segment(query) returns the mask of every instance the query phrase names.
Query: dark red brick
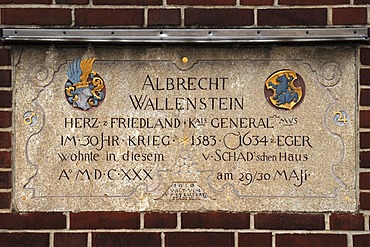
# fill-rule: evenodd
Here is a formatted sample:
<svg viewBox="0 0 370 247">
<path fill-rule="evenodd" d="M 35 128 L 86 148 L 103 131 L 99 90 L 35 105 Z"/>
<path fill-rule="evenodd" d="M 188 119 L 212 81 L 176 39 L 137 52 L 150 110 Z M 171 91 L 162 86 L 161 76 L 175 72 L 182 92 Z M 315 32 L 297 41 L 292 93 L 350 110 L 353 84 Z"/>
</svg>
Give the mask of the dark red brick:
<svg viewBox="0 0 370 247">
<path fill-rule="evenodd" d="M 149 9 L 148 14 L 148 25 L 180 25 L 181 23 L 181 14 L 179 9 Z"/>
<path fill-rule="evenodd" d="M 338 213 L 337 213 L 334 213 L 330 215 L 330 229 L 335 230 L 364 230 L 364 216 L 361 214 Z"/>
<path fill-rule="evenodd" d="M 262 229 L 285 230 L 294 230 L 298 229 L 303 230 L 325 230 L 324 214 L 305 214 L 273 213 L 259 213 L 255 215 L 255 229 Z"/>
<path fill-rule="evenodd" d="M 177 5 L 192 5 L 190 6 L 197 5 L 216 6 L 219 5 L 234 5 L 236 4 L 235 0 L 167 0 L 167 4 L 172 5 L 170 4 Z"/>
<path fill-rule="evenodd" d="M 191 8 L 185 10 L 185 25 L 190 26 L 198 26 L 196 25 L 205 26 L 224 26 L 222 27 L 231 26 L 245 26 L 254 24 L 254 15 L 253 10 L 249 9 L 203 9 Z"/>
<path fill-rule="evenodd" d="M 52 4 L 52 0 L 0 0 L 0 4 Z"/>
<path fill-rule="evenodd" d="M 23 247 L 27 246 L 38 247 L 44 247 L 42 246 L 48 247 L 49 245 L 49 234 L 47 233 L 0 233 L 0 238 L 1 242 L 0 245 L 6 247 Z"/>
<path fill-rule="evenodd" d="M 370 151 L 363 151 L 361 152 L 360 153 L 360 168 L 370 168 Z"/>
<path fill-rule="evenodd" d="M 11 148 L 11 132 L 0 132 L 0 148 Z"/>
<path fill-rule="evenodd" d="M 275 238 L 276 238 L 276 247 L 314 247 L 312 246 L 319 247 L 347 247 L 347 236 L 344 234 L 277 234 Z"/>
<path fill-rule="evenodd" d="M 96 5 L 162 5 L 162 0 L 93 0 L 93 3 Z"/>
<path fill-rule="evenodd" d="M 11 171 L 0 171 L 0 189 L 8 189 L 12 188 L 12 182 Z M 1 226 L 1 222 L 0 224 Z"/>
<path fill-rule="evenodd" d="M 279 0 L 278 4 L 281 5 L 335 5 L 344 4 L 348 4 L 351 2 L 348 0 Z"/>
<path fill-rule="evenodd" d="M 140 229 L 140 217 L 139 213 L 115 212 L 82 212 L 78 213 L 70 213 L 70 228 L 73 229 Z"/>
<path fill-rule="evenodd" d="M 219 232 L 221 233 L 207 232 L 174 232 L 172 233 L 166 233 L 165 240 L 165 246 L 187 247 L 191 246 L 192 247 L 203 247 L 207 246 L 218 247 L 234 247 L 234 233 L 225 233 Z"/>
<path fill-rule="evenodd" d="M 370 48 L 361 48 L 360 51 L 360 60 L 361 64 L 366 65 L 370 65 Z"/>
<path fill-rule="evenodd" d="M 0 70 L 0 87 L 11 87 L 11 71 L 9 70 Z"/>
<path fill-rule="evenodd" d="M 56 0 L 56 3 L 59 4 L 77 4 L 82 5 L 89 4 L 89 0 Z"/>
<path fill-rule="evenodd" d="M 272 5 L 274 4 L 274 0 L 241 0 L 240 3 L 242 5 Z"/>
<path fill-rule="evenodd" d="M 0 66 L 10 66 L 11 64 L 11 53 L 9 49 L 0 49 Z"/>
<path fill-rule="evenodd" d="M 8 108 L 12 107 L 12 92 L 10 91 L 0 91 L 0 108 Z"/>
<path fill-rule="evenodd" d="M 360 127 L 363 128 L 370 128 L 370 111 L 361 110 L 359 116 L 360 122 L 359 120 L 360 124 Z"/>
<path fill-rule="evenodd" d="M 8 213 L 0 214 L 0 229 L 62 229 L 66 228 L 66 216 L 62 213 L 52 213 L 36 212 L 31 213 Z"/>
<path fill-rule="evenodd" d="M 58 247 L 75 246 L 87 246 L 87 234 L 85 233 L 55 233 L 54 236 L 54 247 Z"/>
<path fill-rule="evenodd" d="M 75 22 L 77 26 L 122 26 L 129 25 L 142 26 L 144 23 L 144 9 L 76 9 L 75 12 L 76 19 Z"/>
<path fill-rule="evenodd" d="M 0 192 L 0 209 L 7 209 L 11 207 L 11 193 Z"/>
<path fill-rule="evenodd" d="M 173 213 L 145 213 L 144 220 L 144 227 L 147 228 L 176 228 L 177 224 L 177 214 Z"/>
<path fill-rule="evenodd" d="M 363 85 L 370 85 L 370 69 L 360 69 L 360 84 Z"/>
<path fill-rule="evenodd" d="M 323 26 L 327 25 L 327 10 L 323 8 L 314 8 L 310 9 L 259 9 L 257 13 L 257 17 L 258 21 L 257 22 L 259 26 Z"/>
<path fill-rule="evenodd" d="M 354 0 L 354 4 L 370 4 L 370 0 Z"/>
<path fill-rule="evenodd" d="M 11 87 L 11 71 L 9 70 L 0 70 L 0 87 Z"/>
<path fill-rule="evenodd" d="M 239 241 L 238 239 L 239 245 L 237 246 L 242 247 L 271 247 L 272 245 L 272 234 L 270 233 L 239 233 Z"/>
<path fill-rule="evenodd" d="M 0 151 L 0 168 L 11 168 L 11 152 L 9 151 Z"/>
<path fill-rule="evenodd" d="M 95 247 L 117 246 L 124 247 L 124 246 L 129 247 L 133 246 L 138 247 L 149 247 L 147 246 L 160 247 L 161 245 L 161 238 L 160 233 L 92 233 L 92 246 Z"/>
<path fill-rule="evenodd" d="M 11 127 L 12 121 L 12 113 L 9 111 L 0 111 L 0 128 L 4 128 Z"/>
<path fill-rule="evenodd" d="M 370 190 L 370 173 L 368 172 L 366 173 L 360 173 L 360 177 L 359 181 L 360 189 L 366 190 Z"/>
<path fill-rule="evenodd" d="M 360 132 L 360 148 L 370 148 L 370 132 Z"/>
<path fill-rule="evenodd" d="M 370 192 L 361 192 L 360 195 L 360 209 L 366 210 L 370 210 Z"/>
<path fill-rule="evenodd" d="M 335 25 L 363 25 L 367 23 L 367 9 L 365 8 L 335 8 L 333 9 L 332 18 L 332 23 Z"/>
<path fill-rule="evenodd" d="M 2 24 L 9 25 L 48 25 L 52 26 L 57 25 L 71 25 L 71 9 L 51 8 L 48 9 L 44 8 L 23 8 L 25 9 L 17 8 L 7 8 L 1 10 L 1 16 Z"/>
<path fill-rule="evenodd" d="M 353 235 L 353 247 L 369 247 L 370 239 L 370 234 L 363 234 L 359 235 Z"/>
<path fill-rule="evenodd" d="M 182 224 L 182 228 L 208 228 L 206 229 L 212 228 L 235 229 L 245 229 L 249 228 L 250 222 L 250 215 L 246 213 L 228 213 L 212 212 L 207 213 L 183 213 L 181 222 Z"/>
<path fill-rule="evenodd" d="M 360 94 L 360 105 L 365 106 L 369 106 L 370 104 L 370 89 L 361 89 Z"/>
</svg>

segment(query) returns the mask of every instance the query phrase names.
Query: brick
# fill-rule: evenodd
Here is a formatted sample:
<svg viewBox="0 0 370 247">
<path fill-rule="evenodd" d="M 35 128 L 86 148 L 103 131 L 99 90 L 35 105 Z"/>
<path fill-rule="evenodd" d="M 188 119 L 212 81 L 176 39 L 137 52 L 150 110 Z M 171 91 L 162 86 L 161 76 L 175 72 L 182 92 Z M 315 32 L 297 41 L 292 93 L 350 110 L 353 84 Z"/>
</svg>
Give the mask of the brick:
<svg viewBox="0 0 370 247">
<path fill-rule="evenodd" d="M 330 215 L 330 229 L 335 230 L 364 230 L 364 216 L 361 214 L 340 213 L 339 213 L 334 213 Z"/>
<path fill-rule="evenodd" d="M 360 105 L 365 106 L 369 106 L 370 104 L 370 89 L 361 89 L 360 92 Z"/>
<path fill-rule="evenodd" d="M 181 14 L 179 9 L 149 9 L 148 14 L 148 25 L 180 25 L 181 23 Z"/>
<path fill-rule="evenodd" d="M 12 184 L 11 171 L 0 171 L 0 189 L 8 189 L 12 188 Z"/>
<path fill-rule="evenodd" d="M 203 232 L 179 232 L 173 233 L 169 232 L 171 233 L 166 233 L 165 240 L 165 246 L 188 247 L 188 246 L 195 247 L 213 246 L 232 247 L 234 246 L 234 233 L 225 233 Z"/>
<path fill-rule="evenodd" d="M 255 215 L 255 229 L 263 229 L 286 230 L 297 230 L 295 229 L 304 230 L 325 230 L 324 214 L 305 214 L 273 213 L 259 213 Z"/>
<path fill-rule="evenodd" d="M 12 112 L 10 111 L 0 111 L 0 128 L 4 128 L 11 127 L 12 121 Z"/>
<path fill-rule="evenodd" d="M 347 247 L 347 236 L 344 234 L 277 234 L 275 238 L 276 238 L 276 247 L 305 247 Z"/>
<path fill-rule="evenodd" d="M 368 192 L 369 193 L 363 192 L 361 192 L 360 195 L 360 209 L 366 210 L 370 210 L 370 193 Z"/>
<path fill-rule="evenodd" d="M 162 5 L 162 0 L 93 0 L 93 4 L 98 5 Z"/>
<path fill-rule="evenodd" d="M 44 8 L 26 8 L 22 9 L 18 8 L 7 9 L 2 9 L 1 16 L 2 24 L 9 25 L 48 25 L 52 26 L 57 25 L 71 25 L 71 9 L 51 8 L 48 9 Z"/>
<path fill-rule="evenodd" d="M 77 4 L 82 5 L 89 4 L 89 0 L 56 0 L 56 3 L 59 4 Z"/>
<path fill-rule="evenodd" d="M 368 247 L 370 242 L 370 234 L 363 234 L 359 235 L 353 235 L 353 247 Z"/>
<path fill-rule="evenodd" d="M 366 190 L 370 190 L 370 173 L 368 172 L 366 173 L 360 173 L 359 183 L 360 187 L 360 189 Z"/>
<path fill-rule="evenodd" d="M 12 92 L 10 91 L 0 91 L 0 108 L 8 108 L 12 107 Z"/>
<path fill-rule="evenodd" d="M 370 0 L 354 0 L 354 4 L 370 4 Z"/>
<path fill-rule="evenodd" d="M 301 25 L 308 26 L 323 26 L 327 25 L 327 10 L 323 8 L 301 9 L 259 9 L 257 12 L 257 24 L 260 26 L 303 26 Z"/>
<path fill-rule="evenodd" d="M 167 4 L 172 5 L 192 5 L 190 6 L 197 5 L 213 6 L 224 5 L 235 5 L 237 1 L 233 0 L 167 0 Z"/>
<path fill-rule="evenodd" d="M 361 152 L 360 153 L 360 168 L 370 168 L 370 151 L 363 151 Z"/>
<path fill-rule="evenodd" d="M 11 246 L 16 247 L 31 246 L 44 247 L 42 246 L 48 247 L 49 245 L 49 234 L 47 233 L 0 233 L 1 245 L 2 246 Z"/>
<path fill-rule="evenodd" d="M 54 247 L 77 246 L 87 246 L 87 234 L 85 233 L 55 233 L 54 236 Z"/>
<path fill-rule="evenodd" d="M 241 0 L 240 3 L 242 5 L 272 5 L 274 4 L 274 0 Z"/>
<path fill-rule="evenodd" d="M 161 238 L 160 233 L 92 233 L 92 247 L 118 246 L 122 246 L 121 247 L 125 246 L 130 247 L 128 246 L 143 247 L 154 246 L 161 247 Z"/>
<path fill-rule="evenodd" d="M 11 71 L 9 70 L 0 70 L 0 87 L 11 87 Z"/>
<path fill-rule="evenodd" d="M 70 228 L 73 229 L 140 229 L 140 217 L 139 213 L 115 212 L 82 212 L 78 213 L 70 213 Z"/>
<path fill-rule="evenodd" d="M 363 25 L 367 23 L 367 9 L 365 8 L 334 8 L 333 10 L 332 21 L 333 25 Z"/>
<path fill-rule="evenodd" d="M 360 84 L 363 85 L 370 85 L 370 69 L 360 69 Z"/>
<path fill-rule="evenodd" d="M 239 233 L 239 240 L 238 238 L 239 245 L 237 246 L 242 247 L 271 247 L 272 245 L 272 234 L 270 233 Z"/>
<path fill-rule="evenodd" d="M 370 132 L 360 132 L 360 148 L 370 148 Z"/>
<path fill-rule="evenodd" d="M 228 213 L 212 212 L 207 213 L 183 213 L 181 223 L 183 228 L 212 228 L 235 229 L 245 229 L 249 228 L 250 222 L 250 218 L 249 214 L 239 213 Z"/>
<path fill-rule="evenodd" d="M 370 111 L 360 110 L 359 119 L 360 120 L 359 123 L 361 128 L 370 128 Z"/>
<path fill-rule="evenodd" d="M 77 26 L 116 26 L 114 25 L 120 26 L 129 25 L 142 26 L 144 23 L 144 9 L 76 9 L 75 12 L 76 19 L 75 22 Z"/>
<path fill-rule="evenodd" d="M 0 192 L 0 209 L 7 209 L 11 207 L 11 193 L 6 193 Z"/>
<path fill-rule="evenodd" d="M 0 49 L 0 66 L 10 66 L 11 64 L 11 53 L 9 49 Z"/>
<path fill-rule="evenodd" d="M 0 168 L 10 168 L 11 166 L 11 152 L 9 151 L 0 151 Z"/>
<path fill-rule="evenodd" d="M 11 132 L 0 132 L 0 148 L 11 148 Z"/>
<path fill-rule="evenodd" d="M 0 0 L 0 4 L 52 4 L 52 0 Z"/>
<path fill-rule="evenodd" d="M 348 0 L 279 0 L 278 3 L 280 5 L 335 5 L 344 4 L 348 4 L 351 2 Z"/>
<path fill-rule="evenodd" d="M 0 229 L 41 229 L 62 229 L 66 228 L 66 216 L 62 213 L 52 213 L 36 212 L 31 213 L 8 213 L 0 214 Z"/>
<path fill-rule="evenodd" d="M 144 227 L 147 228 L 176 228 L 177 224 L 177 214 L 173 213 L 145 213 L 144 220 Z"/>
<path fill-rule="evenodd" d="M 366 65 L 370 65 L 370 48 L 361 48 L 360 51 L 360 60 L 361 64 Z"/>
<path fill-rule="evenodd" d="M 205 26 L 220 26 L 224 27 L 229 26 L 245 26 L 254 24 L 254 15 L 253 10 L 247 9 L 203 9 L 191 8 L 185 10 L 185 25 L 190 26 L 198 26 L 196 25 Z"/>
</svg>

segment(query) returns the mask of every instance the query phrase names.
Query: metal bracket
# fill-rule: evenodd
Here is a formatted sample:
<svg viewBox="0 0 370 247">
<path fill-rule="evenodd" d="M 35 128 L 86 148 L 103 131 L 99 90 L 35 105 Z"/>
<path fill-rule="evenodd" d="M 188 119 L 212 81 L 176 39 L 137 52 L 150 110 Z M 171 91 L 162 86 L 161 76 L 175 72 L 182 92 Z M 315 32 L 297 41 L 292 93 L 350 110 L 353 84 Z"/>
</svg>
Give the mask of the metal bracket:
<svg viewBox="0 0 370 247">
<path fill-rule="evenodd" d="M 367 41 L 369 37 L 366 26 L 356 28 L 307 28 L 303 29 L 296 28 L 286 29 L 7 29 L 3 29 L 2 41 L 6 42 L 90 42 L 119 43 L 264 43 L 287 42 L 328 42 L 347 41 L 354 42 Z"/>
</svg>

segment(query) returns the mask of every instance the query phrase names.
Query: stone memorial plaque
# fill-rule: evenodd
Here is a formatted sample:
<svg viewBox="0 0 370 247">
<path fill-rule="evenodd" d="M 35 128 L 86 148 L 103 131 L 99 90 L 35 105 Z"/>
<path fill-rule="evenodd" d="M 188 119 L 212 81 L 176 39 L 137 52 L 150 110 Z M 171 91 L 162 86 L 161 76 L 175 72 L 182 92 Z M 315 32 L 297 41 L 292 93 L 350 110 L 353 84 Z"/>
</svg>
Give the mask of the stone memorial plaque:
<svg viewBox="0 0 370 247">
<path fill-rule="evenodd" d="M 21 211 L 78 211 L 83 210 L 158 211 L 205 211 L 209 210 L 246 211 L 355 211 L 356 200 L 356 91 L 355 48 L 350 46 L 270 47 L 151 47 L 147 46 L 101 47 L 24 46 L 13 49 L 13 60 L 15 75 L 15 110 L 14 114 L 15 132 L 15 156 L 14 207 Z"/>
</svg>

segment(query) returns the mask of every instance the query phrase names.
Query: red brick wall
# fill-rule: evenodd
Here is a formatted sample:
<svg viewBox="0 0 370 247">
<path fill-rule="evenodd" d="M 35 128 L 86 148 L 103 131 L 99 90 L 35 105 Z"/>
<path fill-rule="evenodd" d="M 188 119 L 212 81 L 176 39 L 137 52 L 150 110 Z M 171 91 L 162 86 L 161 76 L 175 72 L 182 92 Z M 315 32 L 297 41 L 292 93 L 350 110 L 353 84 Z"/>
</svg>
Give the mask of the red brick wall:
<svg viewBox="0 0 370 247">
<path fill-rule="evenodd" d="M 167 246 L 321 246 L 370 246 L 369 218 L 370 212 L 370 45 L 359 44 L 357 61 L 359 80 L 359 143 L 358 210 L 354 213 L 329 212 L 325 213 L 288 213 L 264 212 L 228 213 L 213 212 L 205 213 L 152 213 L 98 212 L 18 213 L 13 211 L 11 203 L 12 187 L 12 142 L 11 138 L 12 124 L 12 82 L 10 45 L 0 43 L 0 246 Z M 224 28 L 233 27 L 330 27 L 368 25 L 368 5 L 370 0 L 0 0 L 1 27 L 53 27 L 58 28 L 106 26 L 126 28 L 169 27 L 173 28 L 212 27 Z"/>
</svg>

